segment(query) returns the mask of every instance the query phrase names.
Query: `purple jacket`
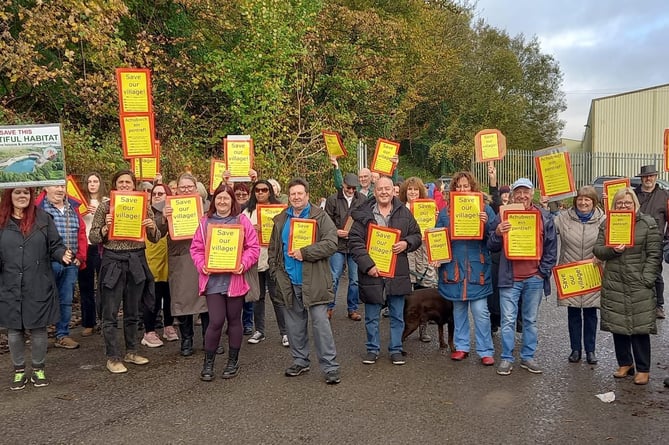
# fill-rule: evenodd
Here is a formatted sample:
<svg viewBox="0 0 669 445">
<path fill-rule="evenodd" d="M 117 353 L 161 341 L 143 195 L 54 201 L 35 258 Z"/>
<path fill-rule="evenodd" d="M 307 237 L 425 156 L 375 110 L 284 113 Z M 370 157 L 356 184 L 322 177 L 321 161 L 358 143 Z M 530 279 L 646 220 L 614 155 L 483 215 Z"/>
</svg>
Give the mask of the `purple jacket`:
<svg viewBox="0 0 669 445">
<path fill-rule="evenodd" d="M 208 217 L 205 215 L 200 221 L 199 226 L 194 235 L 190 249 L 190 253 L 199 276 L 199 295 L 204 295 L 209 276 L 203 273 L 203 269 L 205 265 L 206 229 Z M 244 237 L 241 261 L 245 272 L 258 262 L 260 252 L 260 248 L 257 234 L 250 221 L 245 215 L 240 214 L 237 222 L 243 226 L 244 233 Z M 245 280 L 243 275 L 231 274 L 230 282 L 228 292 L 229 297 L 240 297 L 245 295 L 249 289 L 249 285 Z"/>
</svg>

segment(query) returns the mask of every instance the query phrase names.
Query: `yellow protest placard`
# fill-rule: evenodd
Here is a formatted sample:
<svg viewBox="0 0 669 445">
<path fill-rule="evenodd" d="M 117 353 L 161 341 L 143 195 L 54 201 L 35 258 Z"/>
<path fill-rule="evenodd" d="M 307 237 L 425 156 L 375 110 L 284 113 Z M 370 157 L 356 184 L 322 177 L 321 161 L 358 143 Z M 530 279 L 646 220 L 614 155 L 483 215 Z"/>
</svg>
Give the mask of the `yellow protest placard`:
<svg viewBox="0 0 669 445">
<path fill-rule="evenodd" d="M 605 245 L 609 247 L 616 247 L 620 245 L 624 245 L 627 247 L 634 247 L 634 242 L 635 220 L 636 215 L 634 211 L 612 210 L 607 212 L 605 232 Z"/>
<path fill-rule="evenodd" d="M 160 161 L 159 157 L 143 157 L 141 158 L 131 158 L 131 169 L 135 175 L 138 180 L 142 180 L 153 181 L 156 177 L 160 170 Z"/>
<path fill-rule="evenodd" d="M 420 228 L 422 235 L 427 230 L 435 227 L 437 219 L 437 207 L 435 201 L 431 199 L 416 199 L 410 203 L 410 209 Z"/>
<path fill-rule="evenodd" d="M 226 272 L 233 272 L 239 269 L 241 262 L 241 258 L 244 238 L 243 231 L 243 226 L 236 224 L 224 225 L 226 224 L 209 224 L 207 227 L 207 235 L 205 253 L 205 266 L 209 272 L 219 273 Z"/>
<path fill-rule="evenodd" d="M 601 289 L 602 281 L 602 274 L 600 266 L 595 263 L 592 259 L 565 264 L 557 266 L 553 269 L 553 273 L 558 293 L 558 299 L 564 299 L 595 292 Z"/>
<path fill-rule="evenodd" d="M 339 133 L 331 131 L 327 131 L 323 130 L 322 132 L 326 148 L 326 150 L 330 156 L 343 157 L 347 155 L 347 152 Z"/>
<path fill-rule="evenodd" d="M 232 179 L 237 178 L 247 180 L 249 179 L 249 172 L 253 166 L 253 162 L 254 152 L 252 139 L 232 136 L 229 136 L 223 140 L 225 160 Z"/>
<path fill-rule="evenodd" d="M 543 195 L 550 198 L 569 195 L 573 196 L 576 192 L 569 153 L 561 151 L 538 156 L 535 156 L 535 164 L 539 180 L 540 187 Z"/>
<path fill-rule="evenodd" d="M 539 212 L 529 211 L 507 210 L 504 215 L 504 220 L 511 224 L 511 230 L 504 234 L 504 251 L 507 258 L 513 260 L 540 260 L 542 253 L 542 246 L 539 241 L 540 241 L 539 229 L 541 221 L 541 215 Z"/>
<path fill-rule="evenodd" d="M 223 174 L 227 169 L 225 161 L 221 160 L 213 159 L 212 158 L 210 166 L 210 183 L 209 190 L 212 195 L 216 189 L 221 183 L 223 180 Z"/>
<path fill-rule="evenodd" d="M 87 201 L 82 193 L 73 177 L 69 174 L 66 179 L 66 194 L 81 203 L 78 208 L 79 214 L 83 215 L 88 212 L 88 206 Z"/>
<path fill-rule="evenodd" d="M 316 220 L 312 219 L 291 218 L 290 222 L 288 250 L 290 252 L 312 245 L 316 240 L 316 236 L 317 224 Z"/>
<path fill-rule="evenodd" d="M 630 178 L 621 178 L 613 180 L 604 181 L 603 185 L 603 189 L 605 197 L 604 204 L 604 208 L 611 210 L 613 205 L 613 198 L 618 191 L 622 189 L 630 186 Z"/>
<path fill-rule="evenodd" d="M 483 239 L 484 233 L 484 225 L 479 214 L 483 211 L 483 197 L 481 193 L 469 192 L 450 192 L 450 206 L 449 210 L 450 226 L 450 235 L 452 240 Z"/>
<path fill-rule="evenodd" d="M 112 224 L 109 233 L 109 239 L 114 240 L 121 240 L 144 241 L 145 237 L 145 231 L 142 222 L 146 217 L 147 211 L 147 194 L 143 192 L 126 192 L 112 191 L 110 194 L 110 212 L 112 216 Z"/>
<path fill-rule="evenodd" d="M 380 138 L 377 142 L 376 148 L 370 169 L 373 172 L 377 172 L 383 175 L 391 176 L 397 164 L 390 160 L 398 155 L 400 143 Z"/>
<path fill-rule="evenodd" d="M 274 223 L 273 219 L 285 209 L 287 208 L 287 204 L 257 204 L 256 208 L 257 214 L 257 218 L 259 229 L 259 234 L 260 244 L 263 246 L 268 246 L 270 242 Z"/>
<path fill-rule="evenodd" d="M 121 116 L 120 120 L 121 124 L 121 130 L 124 154 L 124 158 L 143 157 L 155 157 L 154 131 L 153 120 L 152 116 L 146 115 L 144 116 Z"/>
<path fill-rule="evenodd" d="M 486 129 L 478 132 L 475 137 L 475 157 L 477 162 L 487 162 L 502 159 L 506 153 L 506 138 L 498 129 Z"/>
<path fill-rule="evenodd" d="M 430 262 L 448 261 L 452 259 L 452 254 L 449 236 L 448 233 L 448 229 L 444 227 L 445 228 L 440 228 L 430 229 L 425 232 L 425 240 L 428 258 L 429 263 Z"/>
<path fill-rule="evenodd" d="M 172 207 L 172 213 L 168 219 L 168 226 L 170 238 L 173 240 L 192 239 L 198 227 L 200 219 L 203 215 L 202 204 L 202 200 L 199 194 L 194 194 L 190 195 L 166 196 L 166 206 Z"/>
<path fill-rule="evenodd" d="M 367 238 L 367 251 L 369 255 L 374 262 L 380 276 L 385 277 L 394 277 L 397 257 L 392 251 L 392 246 L 398 242 L 401 234 L 401 230 L 381 226 L 374 224 L 369 224 Z"/>
<path fill-rule="evenodd" d="M 151 83 L 150 70 L 146 69 L 118 68 L 116 71 L 117 85 L 119 96 L 121 114 L 130 113 L 147 113 L 152 112 Z"/>
</svg>

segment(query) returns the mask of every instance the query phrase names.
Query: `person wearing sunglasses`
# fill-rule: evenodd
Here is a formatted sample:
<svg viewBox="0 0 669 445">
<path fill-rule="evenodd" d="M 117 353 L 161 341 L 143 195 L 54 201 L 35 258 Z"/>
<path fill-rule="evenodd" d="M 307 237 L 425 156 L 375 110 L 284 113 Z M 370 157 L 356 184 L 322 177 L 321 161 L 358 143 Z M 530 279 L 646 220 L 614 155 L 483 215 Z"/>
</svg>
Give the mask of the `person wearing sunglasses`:
<svg viewBox="0 0 669 445">
<path fill-rule="evenodd" d="M 149 267 L 154 276 L 155 284 L 155 303 L 153 307 L 144 307 L 143 318 L 145 333 L 141 341 L 142 345 L 152 348 L 163 346 L 163 342 L 155 331 L 157 319 L 161 309 L 163 309 L 163 320 L 164 326 L 163 337 L 168 341 L 175 341 L 179 338 L 173 325 L 174 319 L 171 313 L 171 303 L 168 276 L 167 237 L 162 237 L 158 242 L 154 243 L 150 241 L 146 241 L 146 256 Z M 162 211 L 167 196 L 172 195 L 169 187 L 163 184 L 155 184 L 151 190 L 151 205 L 157 214 Z"/>
<path fill-rule="evenodd" d="M 254 332 L 247 342 L 251 344 L 256 344 L 265 340 L 265 289 L 267 288 L 274 310 L 281 338 L 281 342 L 284 347 L 289 347 L 283 304 L 276 297 L 276 286 L 269 273 L 268 254 L 268 246 L 261 246 L 258 268 L 259 300 L 252 303 L 253 307 L 253 321 L 255 325 Z M 262 179 L 254 183 L 251 189 L 251 195 L 246 207 L 242 212 L 251 222 L 260 238 L 260 227 L 258 223 L 258 216 L 257 205 L 282 204 L 275 196 L 273 187 L 269 181 Z"/>
</svg>

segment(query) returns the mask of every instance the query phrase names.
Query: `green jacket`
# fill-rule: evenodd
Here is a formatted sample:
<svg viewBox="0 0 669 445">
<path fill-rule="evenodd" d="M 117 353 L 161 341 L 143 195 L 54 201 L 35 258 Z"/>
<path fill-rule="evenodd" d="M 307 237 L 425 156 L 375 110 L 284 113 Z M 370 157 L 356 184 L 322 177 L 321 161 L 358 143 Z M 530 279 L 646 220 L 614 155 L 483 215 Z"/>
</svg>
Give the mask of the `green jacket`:
<svg viewBox="0 0 669 445">
<path fill-rule="evenodd" d="M 312 205 L 308 218 L 317 220 L 316 243 L 301 249 L 303 259 L 302 270 L 302 299 L 305 307 L 328 303 L 334 301 L 333 282 L 329 264 L 329 257 L 336 252 L 338 244 L 337 230 L 335 225 L 325 211 L 318 207 Z M 286 209 L 275 217 L 268 252 L 268 259 L 270 274 L 275 281 L 277 298 L 282 305 L 292 306 L 294 294 L 292 284 L 285 268 L 282 235 L 282 230 L 288 219 Z"/>
<path fill-rule="evenodd" d="M 660 269 L 662 250 L 662 239 L 655 220 L 650 216 L 637 212 L 635 224 L 634 246 L 618 254 L 610 247 L 605 247 L 605 222 L 601 226 L 593 252 L 596 257 L 606 262 L 602 284 L 601 301 L 601 330 L 623 335 L 656 334 L 656 306 L 655 283 Z"/>
</svg>

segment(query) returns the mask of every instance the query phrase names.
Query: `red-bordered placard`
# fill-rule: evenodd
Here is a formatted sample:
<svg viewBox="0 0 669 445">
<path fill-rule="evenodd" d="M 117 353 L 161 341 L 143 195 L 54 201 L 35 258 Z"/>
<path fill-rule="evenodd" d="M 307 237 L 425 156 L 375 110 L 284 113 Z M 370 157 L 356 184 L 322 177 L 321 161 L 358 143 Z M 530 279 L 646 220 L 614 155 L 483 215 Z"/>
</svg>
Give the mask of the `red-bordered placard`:
<svg viewBox="0 0 669 445">
<path fill-rule="evenodd" d="M 392 251 L 392 246 L 399 242 L 401 231 L 398 229 L 380 226 L 375 224 L 369 224 L 368 228 L 366 249 L 369 255 L 374 262 L 380 276 L 391 278 L 395 276 L 395 272 L 397 257 Z"/>
<path fill-rule="evenodd" d="M 287 208 L 287 204 L 256 204 L 257 222 L 259 234 L 258 238 L 261 246 L 269 246 L 271 238 L 271 234 L 274 224 L 273 218 L 279 214 L 285 209 Z"/>
<path fill-rule="evenodd" d="M 230 181 L 250 181 L 249 172 L 253 167 L 254 161 L 254 146 L 253 139 L 248 136 L 242 136 L 228 135 L 223 141 L 224 159 L 230 174 Z"/>
<path fill-rule="evenodd" d="M 435 228 L 426 230 L 425 235 L 425 243 L 429 262 L 442 261 L 448 261 L 452 260 L 452 253 L 449 234 L 447 228 L 443 227 L 444 228 Z"/>
<path fill-rule="evenodd" d="M 155 126 L 153 113 L 139 114 L 136 113 L 132 114 L 127 113 L 120 115 L 120 120 L 123 154 L 124 159 L 129 159 L 139 157 L 156 157 L 155 142 Z"/>
<path fill-rule="evenodd" d="M 210 168 L 210 185 L 209 190 L 212 195 L 216 189 L 223 180 L 223 174 L 227 169 L 226 164 L 224 160 L 211 159 Z"/>
<path fill-rule="evenodd" d="M 604 206 L 605 209 L 611 209 L 613 202 L 613 198 L 616 192 L 622 188 L 630 187 L 630 178 L 621 178 L 603 182 Z"/>
<path fill-rule="evenodd" d="M 344 145 L 341 137 L 339 133 L 331 131 L 322 130 L 322 133 L 326 149 L 326 150 L 330 156 L 334 156 L 338 158 L 347 156 L 347 151 Z"/>
<path fill-rule="evenodd" d="M 663 144 L 664 160 L 664 171 L 668 171 L 669 173 L 669 128 L 668 128 L 664 130 Z"/>
<path fill-rule="evenodd" d="M 507 210 L 504 214 L 504 221 L 509 221 L 512 226 L 510 231 L 504 234 L 503 239 L 504 249 L 504 253 L 507 259 L 514 260 L 540 260 L 542 255 L 542 246 L 540 242 L 540 235 L 539 230 L 541 223 L 541 215 L 538 211 L 514 210 Z"/>
<path fill-rule="evenodd" d="M 291 218 L 290 223 L 288 241 L 288 253 L 314 244 L 316 240 L 317 226 L 317 221 L 313 219 Z"/>
<path fill-rule="evenodd" d="M 152 98 L 151 69 L 143 68 L 116 68 L 116 80 L 121 114 L 148 113 L 153 113 Z"/>
<path fill-rule="evenodd" d="M 133 171 L 137 179 L 143 181 L 153 181 L 160 171 L 160 156 L 154 157 L 130 158 L 131 171 Z"/>
<path fill-rule="evenodd" d="M 506 153 L 506 138 L 498 129 L 485 129 L 478 132 L 475 136 L 475 156 L 476 162 L 485 162 L 499 160 L 503 159 Z"/>
<path fill-rule="evenodd" d="M 602 278 L 602 271 L 600 265 L 595 262 L 593 258 L 585 260 L 560 265 L 553 268 L 553 274 L 558 294 L 558 299 L 565 299 L 587 294 L 601 290 Z"/>
<path fill-rule="evenodd" d="M 74 178 L 70 174 L 66 178 L 66 191 L 67 195 L 73 198 L 80 203 L 78 211 L 82 216 L 88 212 L 88 204 L 84 194 L 82 192 Z"/>
<path fill-rule="evenodd" d="M 244 237 L 243 226 L 240 224 L 208 224 L 205 251 L 205 266 L 208 272 L 220 273 L 237 271 L 241 264 Z"/>
<path fill-rule="evenodd" d="M 192 239 L 198 226 L 203 213 L 202 204 L 202 197 L 198 194 L 188 194 L 186 195 L 174 195 L 166 196 L 166 206 L 172 207 L 172 213 L 167 219 L 170 238 L 174 240 Z"/>
<path fill-rule="evenodd" d="M 391 176 L 396 168 L 396 164 L 389 159 L 398 156 L 400 145 L 400 143 L 385 139 L 379 138 L 377 141 L 376 147 L 370 170 L 373 172 L 377 172 L 383 175 Z"/>
<path fill-rule="evenodd" d="M 431 199 L 416 199 L 411 201 L 409 206 L 412 213 L 418 224 L 422 234 L 424 235 L 426 230 L 434 228 L 436 224 L 437 220 L 438 211 L 435 200 Z"/>
<path fill-rule="evenodd" d="M 112 224 L 109 233 L 109 240 L 122 240 L 139 241 L 141 242 L 145 240 L 145 228 L 141 225 L 147 214 L 147 201 L 148 197 L 145 192 L 131 191 L 111 191 L 110 196 L 110 212 L 112 216 Z"/>
<path fill-rule="evenodd" d="M 605 246 L 610 247 L 616 247 L 620 245 L 623 245 L 627 247 L 634 247 L 634 239 L 636 212 L 624 210 L 609 210 L 607 214 L 605 230 Z"/>
<path fill-rule="evenodd" d="M 547 196 L 552 200 L 557 200 L 575 196 L 577 192 L 574 179 L 569 152 L 567 152 L 565 145 L 555 147 L 551 147 L 535 151 L 534 156 L 535 166 L 537 171 L 539 186 L 543 196 Z"/>
<path fill-rule="evenodd" d="M 453 192 L 449 192 L 449 208 L 450 230 L 449 234 L 452 240 L 479 240 L 483 239 L 484 233 L 484 224 L 479 214 L 484 211 L 483 197 L 482 193 L 476 192 Z"/>
</svg>

